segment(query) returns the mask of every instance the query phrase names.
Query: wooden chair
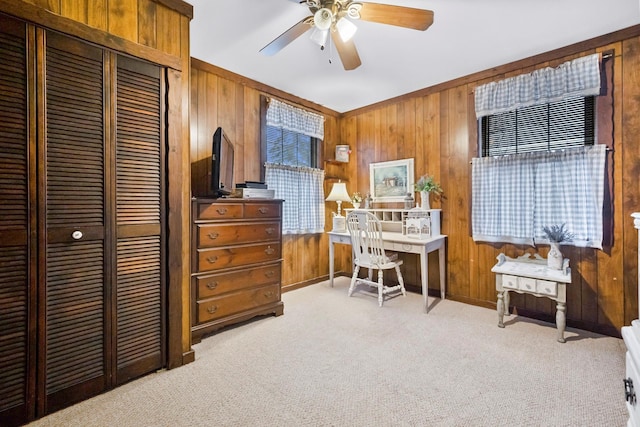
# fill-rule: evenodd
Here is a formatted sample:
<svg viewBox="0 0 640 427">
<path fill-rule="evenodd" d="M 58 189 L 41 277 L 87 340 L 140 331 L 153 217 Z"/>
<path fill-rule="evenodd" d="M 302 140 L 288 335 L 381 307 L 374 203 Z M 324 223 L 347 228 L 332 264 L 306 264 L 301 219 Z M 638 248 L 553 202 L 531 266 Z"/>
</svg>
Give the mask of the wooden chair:
<svg viewBox="0 0 640 427">
<path fill-rule="evenodd" d="M 363 210 L 354 210 L 348 214 L 346 220 L 351 239 L 354 261 L 354 270 L 348 293 L 351 297 L 357 284 L 362 283 L 378 288 L 378 298 L 379 306 L 383 307 L 384 295 L 399 290 L 406 295 L 403 279 L 400 269 L 403 261 L 397 259 L 397 254 L 387 255 L 384 249 L 382 235 L 382 225 L 378 218 L 371 213 Z M 395 286 L 386 286 L 383 281 L 383 270 L 395 269 L 399 284 Z M 368 279 L 358 278 L 360 268 L 368 268 Z M 372 280 L 373 270 L 378 270 L 377 282 Z"/>
</svg>

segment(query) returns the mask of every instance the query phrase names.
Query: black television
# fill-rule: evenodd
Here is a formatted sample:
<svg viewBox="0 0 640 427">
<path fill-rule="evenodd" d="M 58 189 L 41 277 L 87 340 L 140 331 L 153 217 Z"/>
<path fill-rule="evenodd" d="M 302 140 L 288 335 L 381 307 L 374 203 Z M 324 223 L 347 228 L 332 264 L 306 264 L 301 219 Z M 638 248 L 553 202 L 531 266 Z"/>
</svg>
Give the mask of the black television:
<svg viewBox="0 0 640 427">
<path fill-rule="evenodd" d="M 213 197 L 217 198 L 226 196 L 231 194 L 233 187 L 234 149 L 233 145 L 221 127 L 218 127 L 213 135 L 212 146 L 211 192 Z"/>
</svg>

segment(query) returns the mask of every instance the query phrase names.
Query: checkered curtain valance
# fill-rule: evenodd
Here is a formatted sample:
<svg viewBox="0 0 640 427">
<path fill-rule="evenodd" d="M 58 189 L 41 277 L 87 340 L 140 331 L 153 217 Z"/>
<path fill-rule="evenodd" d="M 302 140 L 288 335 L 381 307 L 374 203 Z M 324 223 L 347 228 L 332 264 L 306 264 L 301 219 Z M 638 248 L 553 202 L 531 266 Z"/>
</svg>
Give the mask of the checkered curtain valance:
<svg viewBox="0 0 640 427">
<path fill-rule="evenodd" d="M 479 86 L 475 90 L 475 108 L 477 118 L 512 110 L 531 105 L 543 104 L 577 96 L 599 96 L 601 79 L 600 74 L 600 54 L 594 54 L 566 62 L 554 69 L 549 67 L 525 74 Z"/>
<path fill-rule="evenodd" d="M 303 167 L 298 167 L 268 163 L 265 166 L 265 180 L 269 189 L 275 190 L 275 198 L 284 200 L 283 209 L 283 234 L 298 234 L 323 233 L 325 225 L 325 212 L 324 191 L 323 187 L 325 172 L 319 169 Z"/>
<path fill-rule="evenodd" d="M 472 231 L 474 241 L 503 242 L 522 244 L 547 243 L 541 227 L 565 223 L 569 231 L 576 234 L 571 243 L 575 246 L 590 247 L 602 249 L 603 229 L 602 215 L 604 199 L 604 188 L 606 145 L 596 145 L 558 151 L 526 153 L 510 156 L 474 158 L 472 166 Z"/>
<path fill-rule="evenodd" d="M 272 98 L 269 101 L 266 116 L 267 125 L 285 129 L 320 139 L 324 139 L 324 118 L 323 116 L 291 105 Z"/>
</svg>

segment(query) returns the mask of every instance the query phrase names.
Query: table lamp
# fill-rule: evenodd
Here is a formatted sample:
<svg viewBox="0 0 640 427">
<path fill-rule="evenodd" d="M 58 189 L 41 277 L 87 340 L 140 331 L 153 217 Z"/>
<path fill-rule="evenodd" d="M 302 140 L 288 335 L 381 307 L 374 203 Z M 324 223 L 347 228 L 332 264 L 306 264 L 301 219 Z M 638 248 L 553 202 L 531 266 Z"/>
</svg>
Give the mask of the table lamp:
<svg viewBox="0 0 640 427">
<path fill-rule="evenodd" d="M 343 201 L 347 202 L 351 200 L 346 188 L 346 184 L 342 182 L 334 183 L 330 193 L 325 200 L 328 201 L 333 201 L 337 202 L 338 207 L 337 211 L 337 215 L 333 216 L 333 231 L 346 231 L 346 222 L 345 217 L 341 216 L 341 204 Z"/>
</svg>

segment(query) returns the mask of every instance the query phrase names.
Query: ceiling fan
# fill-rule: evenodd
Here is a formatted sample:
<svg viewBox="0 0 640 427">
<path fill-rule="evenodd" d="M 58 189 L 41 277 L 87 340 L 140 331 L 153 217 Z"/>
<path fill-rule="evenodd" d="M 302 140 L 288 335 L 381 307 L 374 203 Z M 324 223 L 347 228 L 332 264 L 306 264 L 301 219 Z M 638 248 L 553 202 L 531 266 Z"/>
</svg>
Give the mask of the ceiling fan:
<svg viewBox="0 0 640 427">
<path fill-rule="evenodd" d="M 433 11 L 406 7 L 402 6 L 363 2 L 350 0 L 301 0 L 300 4 L 305 3 L 312 15 L 303 19 L 287 30 L 260 50 L 265 55 L 274 55 L 307 31 L 312 30 L 311 39 L 324 49 L 329 33 L 345 69 L 352 70 L 361 65 L 361 61 L 352 38 L 358 27 L 351 20 L 360 20 L 391 25 L 423 31 L 427 29 L 433 22 Z"/>
</svg>

